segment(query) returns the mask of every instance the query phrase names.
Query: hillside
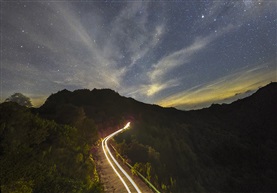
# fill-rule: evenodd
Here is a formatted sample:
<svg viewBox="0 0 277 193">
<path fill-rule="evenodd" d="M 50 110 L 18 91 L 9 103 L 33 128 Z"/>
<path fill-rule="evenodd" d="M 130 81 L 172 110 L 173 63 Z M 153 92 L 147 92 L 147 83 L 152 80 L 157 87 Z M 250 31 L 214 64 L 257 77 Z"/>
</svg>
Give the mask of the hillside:
<svg viewBox="0 0 277 193">
<path fill-rule="evenodd" d="M 97 180 L 97 172 L 94 168 L 94 163 L 88 163 L 90 153 L 96 160 L 94 149 L 88 148 L 96 146 L 98 139 L 118 129 L 128 121 L 132 122 L 131 129 L 117 136 L 113 142 L 119 151 L 135 168 L 146 176 L 157 188 L 163 192 L 276 192 L 277 150 L 277 135 L 276 126 L 277 106 L 276 102 L 277 94 L 277 83 L 272 83 L 260 89 L 251 96 L 226 105 L 213 105 L 209 108 L 191 111 L 181 111 L 174 108 L 163 108 L 156 105 L 144 104 L 133 99 L 124 97 L 109 89 L 79 90 L 73 91 L 63 90 L 50 96 L 42 107 L 38 109 L 27 109 L 11 103 L 1 103 L 1 167 L 3 163 L 6 169 L 1 171 L 1 189 L 11 187 L 19 184 L 23 187 L 36 188 L 40 190 L 52 183 L 51 187 L 61 188 L 60 183 L 65 185 L 61 187 L 82 187 L 81 192 L 102 191 L 101 186 Z M 93 171 L 92 181 L 85 181 L 87 174 L 82 168 L 91 168 L 86 172 Z M 7 163 L 15 163 L 14 156 L 19 164 L 17 168 L 21 168 L 18 173 Z M 29 164 L 25 165 L 22 163 L 29 163 L 35 166 L 28 174 Z M 75 168 L 79 168 L 80 174 L 72 172 Z M 41 177 L 34 180 L 34 172 Z M 18 147 L 23 147 L 19 149 L 20 155 L 16 155 Z M 8 176 L 9 172 L 17 175 Z M 22 178 L 21 172 L 27 177 Z M 26 136 L 22 133 L 32 133 Z M 26 154 L 30 157 L 20 156 Z M 69 160 L 73 157 L 75 162 Z M 31 131 L 31 127 L 37 129 Z M 38 144 L 33 144 L 30 140 Z M 44 170 L 39 170 L 43 166 Z M 66 188 L 61 190 L 66 192 Z M 53 132 L 52 128 L 56 128 Z"/>
<path fill-rule="evenodd" d="M 277 178 L 275 173 L 277 160 L 276 155 L 277 150 L 276 137 L 276 98 L 277 83 L 272 83 L 260 89 L 251 96 L 237 101 L 229 105 L 213 105 L 209 108 L 193 111 L 180 111 L 173 108 L 164 108 L 154 105 L 149 105 L 124 97 L 109 89 L 79 90 L 72 92 L 64 90 L 50 96 L 38 112 L 43 116 L 61 123 L 69 123 L 81 115 L 92 120 L 97 126 L 100 136 L 115 130 L 127 121 L 132 121 L 132 129 L 116 138 L 120 152 L 126 156 L 136 168 L 146 175 L 157 187 L 165 192 L 271 192 L 277 190 L 275 182 Z"/>
<path fill-rule="evenodd" d="M 96 169 L 94 161 L 91 157 L 90 149 L 93 143 L 88 135 L 83 135 L 81 126 L 77 129 L 73 127 L 64 125 L 60 125 L 52 121 L 46 120 L 32 114 L 29 109 L 12 102 L 0 104 L 0 166 L 1 164 L 0 177 L 1 181 L 0 192 L 23 192 L 21 193 L 34 192 L 44 193 L 51 192 L 82 192 L 86 193 L 93 192 L 103 192 Z M 93 128 L 92 126 L 90 129 L 93 134 Z"/>
</svg>

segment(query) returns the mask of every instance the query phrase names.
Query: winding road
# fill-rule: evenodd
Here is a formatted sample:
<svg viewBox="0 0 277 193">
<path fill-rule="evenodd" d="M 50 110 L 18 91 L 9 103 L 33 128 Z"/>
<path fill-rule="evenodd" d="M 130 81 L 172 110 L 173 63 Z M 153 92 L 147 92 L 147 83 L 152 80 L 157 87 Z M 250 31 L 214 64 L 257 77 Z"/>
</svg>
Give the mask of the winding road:
<svg viewBox="0 0 277 193">
<path fill-rule="evenodd" d="M 105 192 L 119 192 L 121 193 L 126 192 L 130 193 L 133 192 L 142 193 L 140 192 L 147 193 L 152 193 L 152 192 L 148 186 L 141 181 L 141 179 L 136 176 L 133 176 L 130 171 L 122 162 L 123 161 L 116 160 L 111 151 L 108 144 L 109 141 L 112 137 L 129 128 L 130 124 L 130 123 L 131 122 L 127 123 L 125 127 L 109 135 L 103 139 L 102 144 L 102 151 L 98 152 L 101 154 L 99 156 L 101 161 L 100 168 L 100 176 L 104 184 L 105 190 Z"/>
</svg>

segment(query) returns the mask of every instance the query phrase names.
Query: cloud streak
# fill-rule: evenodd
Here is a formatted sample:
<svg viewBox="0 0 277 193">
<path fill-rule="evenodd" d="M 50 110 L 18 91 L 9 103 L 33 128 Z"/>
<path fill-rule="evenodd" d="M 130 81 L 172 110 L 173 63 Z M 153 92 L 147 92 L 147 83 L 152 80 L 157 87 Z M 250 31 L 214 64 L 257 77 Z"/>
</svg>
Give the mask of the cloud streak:
<svg viewBox="0 0 277 193">
<path fill-rule="evenodd" d="M 151 96 L 167 88 L 174 86 L 178 86 L 177 79 L 166 79 L 165 81 L 165 76 L 173 70 L 192 61 L 199 53 L 208 47 L 211 43 L 219 38 L 223 35 L 232 31 L 235 27 L 231 24 L 221 29 L 217 34 L 213 33 L 207 36 L 203 37 L 197 37 L 191 44 L 160 59 L 156 64 L 152 65 L 152 70 L 148 72 L 148 77 L 150 81 L 149 85 L 144 87 L 148 87 L 148 89 L 144 89 L 147 96 Z M 174 84 L 171 83 L 174 82 Z"/>
<path fill-rule="evenodd" d="M 251 67 L 254 61 L 264 62 L 276 56 L 274 41 L 271 41 L 273 33 L 276 41 L 276 31 L 266 21 L 275 18 L 271 3 L 264 1 L 250 1 L 245 4 L 243 2 L 217 1 L 206 3 L 199 1 L 189 1 L 180 3 L 168 2 L 113 2 L 25 2 L 2 2 L 2 7 L 2 69 L 2 88 L 5 97 L 15 92 L 29 93 L 38 101 L 38 97 L 45 96 L 65 88 L 71 90 L 83 88 L 111 88 L 123 95 L 131 96 L 144 102 L 156 103 L 168 96 L 176 96 L 173 101 L 183 97 L 176 94 L 193 87 L 210 83 L 201 93 L 209 92 L 214 89 L 213 80 L 218 79 L 214 84 L 219 84 L 219 79 L 224 84 L 230 73 L 245 65 Z M 256 27 L 252 20 L 258 20 Z M 255 15 L 255 11 L 260 14 Z"/>
<path fill-rule="evenodd" d="M 163 24 L 159 23 L 150 28 L 145 25 L 149 23 L 148 14 L 148 3 L 137 2 L 133 3 L 127 3 L 127 6 L 122 8 L 118 13 L 114 20 L 106 24 L 111 30 L 110 32 L 98 29 L 102 21 L 98 15 L 92 14 L 91 16 L 96 18 L 92 23 L 96 28 L 93 34 L 84 26 L 73 7 L 70 3 L 62 2 L 51 2 L 48 6 L 48 11 L 55 15 L 54 19 L 49 21 L 48 12 L 44 11 L 41 14 L 42 16 L 39 21 L 39 26 L 34 25 L 34 22 L 27 16 L 23 16 L 19 13 L 10 19 L 13 26 L 17 27 L 20 23 L 24 23 L 25 33 L 29 46 L 37 45 L 44 48 L 43 52 L 33 54 L 40 54 L 51 55 L 52 59 L 48 58 L 60 73 L 45 73 L 41 78 L 46 78 L 56 83 L 63 85 L 76 85 L 76 87 L 86 87 L 90 88 L 99 87 L 108 87 L 121 90 L 122 80 L 126 74 L 127 70 L 130 70 L 137 61 L 142 58 L 153 48 L 157 45 L 163 34 Z M 40 26 L 49 26 L 50 30 L 54 38 L 45 35 L 49 29 Z M 40 7 L 47 6 L 44 3 L 40 4 L 34 3 L 29 6 Z M 128 54 L 125 56 L 121 54 L 124 50 L 128 49 Z M 130 31 L 129 25 L 133 25 L 136 31 Z M 64 80 L 63 76 L 58 75 L 62 73 L 69 75 Z M 120 65 L 124 61 L 128 57 L 127 65 Z M 16 17 L 21 17 L 22 21 L 17 20 Z M 32 74 L 31 70 L 24 73 Z M 40 69 L 39 65 L 33 68 Z M 142 15 L 141 10 L 144 10 Z"/>
</svg>

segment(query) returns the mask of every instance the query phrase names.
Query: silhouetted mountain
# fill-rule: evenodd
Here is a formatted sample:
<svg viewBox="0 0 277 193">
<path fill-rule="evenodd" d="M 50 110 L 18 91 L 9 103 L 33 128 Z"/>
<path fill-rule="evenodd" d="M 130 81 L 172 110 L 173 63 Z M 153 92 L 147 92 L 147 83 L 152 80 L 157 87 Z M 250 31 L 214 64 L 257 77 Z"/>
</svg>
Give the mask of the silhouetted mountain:
<svg viewBox="0 0 277 193">
<path fill-rule="evenodd" d="M 51 95 L 46 101 L 39 109 L 40 114 L 49 119 L 53 119 L 57 121 L 58 116 L 59 116 L 59 112 L 64 106 L 68 106 L 72 105 L 76 107 L 80 108 L 84 111 L 86 116 L 93 119 L 97 125 L 117 125 L 125 123 L 126 120 L 129 120 L 145 118 L 145 116 L 149 116 L 152 118 L 161 113 L 172 117 L 176 116 L 173 114 L 182 114 L 183 112 L 173 108 L 163 108 L 159 106 L 155 105 L 151 105 L 139 102 L 131 98 L 127 98 L 120 95 L 114 91 L 109 89 L 94 89 L 90 91 L 86 89 L 78 90 L 71 92 L 67 90 L 63 90 Z M 71 113 L 68 108 L 67 113 Z M 62 121 L 58 121 L 59 122 L 63 123 Z"/>
<path fill-rule="evenodd" d="M 156 105 L 150 105 L 139 102 L 131 98 L 123 97 L 110 89 L 78 90 L 72 92 L 64 90 L 50 96 L 42 107 L 36 111 L 43 117 L 54 120 L 59 123 L 67 124 L 78 127 L 85 124 L 85 120 L 96 125 L 101 136 L 111 132 L 128 121 L 132 121 L 132 129 L 125 132 L 116 137 L 116 145 L 119 150 L 131 163 L 163 192 L 276 192 L 277 151 L 276 113 L 277 83 L 272 83 L 260 89 L 251 96 L 226 105 L 213 105 L 209 108 L 191 111 L 181 111 L 174 108 L 163 108 Z M 89 132 L 89 127 L 84 131 Z"/>
</svg>

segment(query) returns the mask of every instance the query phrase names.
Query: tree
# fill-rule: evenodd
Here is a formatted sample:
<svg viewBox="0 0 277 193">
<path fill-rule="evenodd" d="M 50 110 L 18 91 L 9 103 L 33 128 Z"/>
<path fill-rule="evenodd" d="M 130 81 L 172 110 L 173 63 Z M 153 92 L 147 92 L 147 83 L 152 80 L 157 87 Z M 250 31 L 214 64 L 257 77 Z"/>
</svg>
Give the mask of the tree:
<svg viewBox="0 0 277 193">
<path fill-rule="evenodd" d="M 33 106 L 29 97 L 27 97 L 21 93 L 16 93 L 12 95 L 5 100 L 5 102 L 15 102 L 22 106 L 31 107 Z"/>
</svg>

